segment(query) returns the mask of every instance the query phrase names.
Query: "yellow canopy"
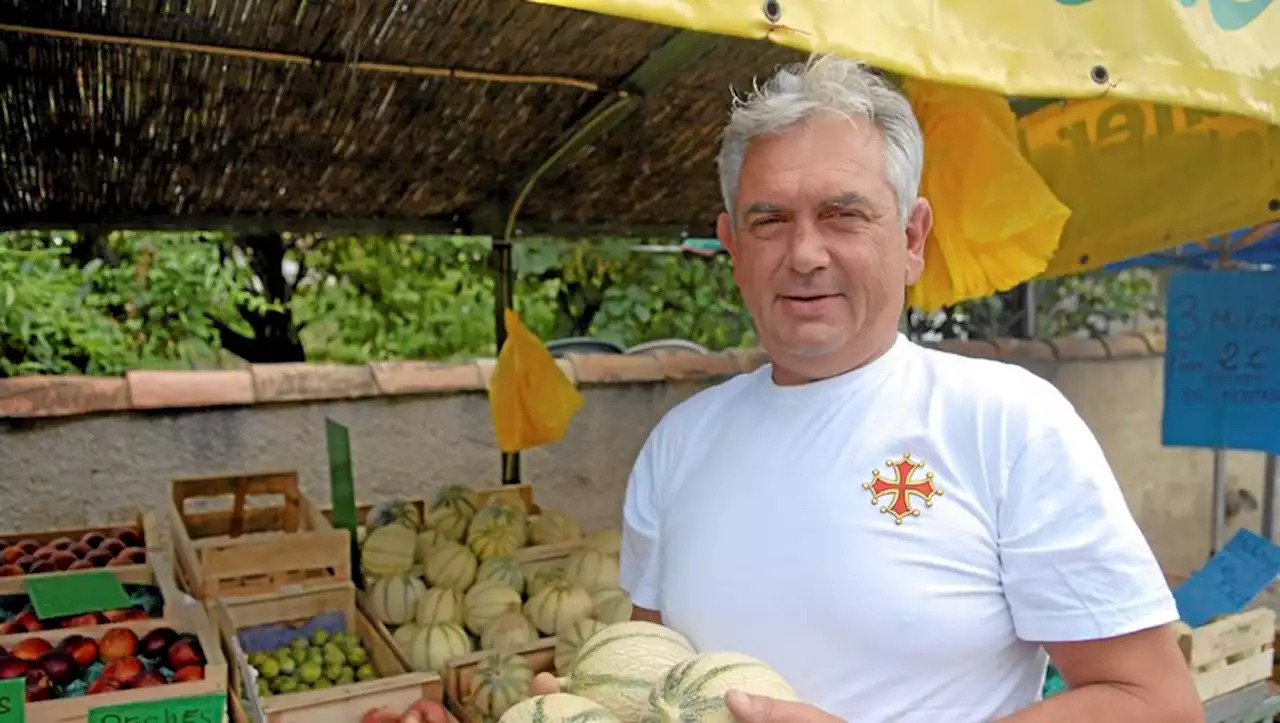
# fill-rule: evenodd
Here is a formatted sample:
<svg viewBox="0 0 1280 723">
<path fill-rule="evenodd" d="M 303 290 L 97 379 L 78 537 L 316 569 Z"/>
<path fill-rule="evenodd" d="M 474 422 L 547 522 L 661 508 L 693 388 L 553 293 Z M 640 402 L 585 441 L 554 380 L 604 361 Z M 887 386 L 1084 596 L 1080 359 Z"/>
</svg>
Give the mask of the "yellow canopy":
<svg viewBox="0 0 1280 723">
<path fill-rule="evenodd" d="M 1034 277 L 1072 273 L 1280 217 L 1280 0 L 1247 0 L 533 0 L 544 3 L 712 33 L 768 40 L 807 51 L 837 53 L 913 79 L 905 85 L 926 130 L 925 192 L 937 208 L 937 223 L 925 277 L 912 290 L 912 302 L 927 309 L 989 294 Z M 1071 98 L 1018 119 L 989 102 L 1004 97 Z M 985 155 L 955 150 L 961 144 L 988 149 Z M 1043 184 L 1012 183 L 1038 175 Z M 947 92 L 947 86 L 969 89 L 968 93 Z"/>
</svg>

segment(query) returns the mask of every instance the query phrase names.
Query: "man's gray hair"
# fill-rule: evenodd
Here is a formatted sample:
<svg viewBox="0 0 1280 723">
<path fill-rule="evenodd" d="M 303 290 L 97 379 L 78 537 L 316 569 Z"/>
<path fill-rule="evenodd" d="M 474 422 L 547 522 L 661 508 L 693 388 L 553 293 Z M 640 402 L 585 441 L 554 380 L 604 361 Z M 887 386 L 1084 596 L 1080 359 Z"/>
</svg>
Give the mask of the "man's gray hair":
<svg viewBox="0 0 1280 723">
<path fill-rule="evenodd" d="M 875 122 L 884 134 L 886 175 L 897 196 L 898 209 L 902 223 L 908 222 L 920 186 L 924 156 L 922 131 L 913 110 L 904 95 L 881 76 L 860 63 L 835 56 L 825 55 L 783 67 L 762 86 L 757 83 L 746 97 L 734 97 L 730 119 L 724 131 L 718 160 L 720 183 L 726 210 L 733 216 L 741 171 L 749 144 L 757 137 L 785 130 L 808 119 L 817 111 L 831 111 L 855 120 L 860 116 Z"/>
</svg>

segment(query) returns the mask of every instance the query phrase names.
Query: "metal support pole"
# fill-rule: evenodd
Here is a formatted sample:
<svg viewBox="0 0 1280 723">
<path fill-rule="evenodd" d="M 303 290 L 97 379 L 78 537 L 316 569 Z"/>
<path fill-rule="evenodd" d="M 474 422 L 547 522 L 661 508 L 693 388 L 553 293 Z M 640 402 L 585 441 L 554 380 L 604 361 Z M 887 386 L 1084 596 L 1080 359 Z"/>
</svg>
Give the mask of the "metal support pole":
<svg viewBox="0 0 1280 723">
<path fill-rule="evenodd" d="M 1210 555 L 1215 554 L 1224 547 L 1225 541 L 1227 486 L 1227 474 L 1226 467 L 1227 457 L 1226 450 L 1219 448 L 1213 450 L 1212 508 L 1213 514 L 1211 529 L 1212 549 Z"/>
<path fill-rule="evenodd" d="M 1265 455 L 1262 491 L 1261 535 L 1271 541 L 1276 541 L 1276 528 L 1275 511 L 1277 486 L 1280 482 L 1277 478 L 1277 455 Z"/>
<path fill-rule="evenodd" d="M 491 242 L 491 261 L 494 275 L 495 301 L 495 333 L 497 353 L 500 353 L 507 336 L 507 332 L 504 313 L 506 309 L 514 309 L 514 298 L 515 276 L 512 245 L 509 240 L 494 238 Z M 520 480 L 519 453 L 502 453 L 501 459 L 502 471 L 501 484 L 518 484 Z"/>
<path fill-rule="evenodd" d="M 1037 318 L 1036 289 L 1034 281 L 1027 281 L 1023 286 L 1023 337 L 1028 340 L 1035 339 L 1037 335 Z"/>
</svg>

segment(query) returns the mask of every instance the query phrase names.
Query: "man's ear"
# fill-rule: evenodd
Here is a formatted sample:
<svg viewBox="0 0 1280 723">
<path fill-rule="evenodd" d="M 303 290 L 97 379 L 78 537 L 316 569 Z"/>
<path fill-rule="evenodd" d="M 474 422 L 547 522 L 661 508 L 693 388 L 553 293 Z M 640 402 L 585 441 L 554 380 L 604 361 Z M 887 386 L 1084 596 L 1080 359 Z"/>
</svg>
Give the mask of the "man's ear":
<svg viewBox="0 0 1280 723">
<path fill-rule="evenodd" d="M 932 229 L 933 217 L 931 206 L 925 198 L 918 198 L 914 204 L 905 229 L 907 257 L 905 285 L 909 287 L 918 281 L 924 269 L 926 241 Z"/>
<path fill-rule="evenodd" d="M 728 253 L 732 261 L 737 259 L 737 253 L 736 240 L 734 234 L 734 226 L 732 217 L 726 212 L 721 212 L 717 219 L 717 225 L 716 232 L 718 240 Z"/>
</svg>

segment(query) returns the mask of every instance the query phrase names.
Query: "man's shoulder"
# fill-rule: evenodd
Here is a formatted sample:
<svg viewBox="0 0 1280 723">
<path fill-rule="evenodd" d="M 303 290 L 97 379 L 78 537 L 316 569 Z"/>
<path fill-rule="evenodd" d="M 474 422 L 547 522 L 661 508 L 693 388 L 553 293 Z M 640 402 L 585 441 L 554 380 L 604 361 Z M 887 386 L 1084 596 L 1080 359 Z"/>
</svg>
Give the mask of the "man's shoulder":
<svg viewBox="0 0 1280 723">
<path fill-rule="evenodd" d="M 666 413 L 655 428 L 654 433 L 682 435 L 687 434 L 723 413 L 733 400 L 738 398 L 748 391 L 758 380 L 759 375 L 767 372 L 763 368 L 754 372 L 740 374 L 698 392 L 675 406 Z"/>
<path fill-rule="evenodd" d="M 963 355 L 928 346 L 921 346 L 920 360 L 925 373 L 930 381 L 931 392 L 951 403 L 967 403 L 979 408 L 1001 412 L 1003 416 L 1012 415 L 1044 418 L 1074 410 L 1069 400 L 1051 382 L 1023 366 L 996 359 Z"/>
</svg>

